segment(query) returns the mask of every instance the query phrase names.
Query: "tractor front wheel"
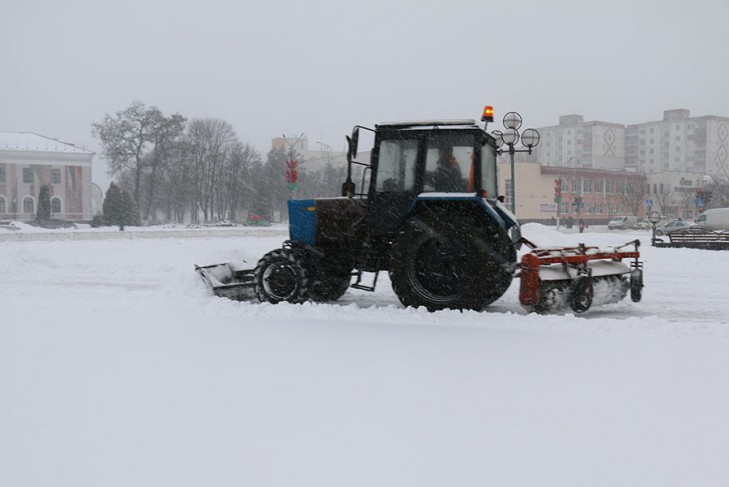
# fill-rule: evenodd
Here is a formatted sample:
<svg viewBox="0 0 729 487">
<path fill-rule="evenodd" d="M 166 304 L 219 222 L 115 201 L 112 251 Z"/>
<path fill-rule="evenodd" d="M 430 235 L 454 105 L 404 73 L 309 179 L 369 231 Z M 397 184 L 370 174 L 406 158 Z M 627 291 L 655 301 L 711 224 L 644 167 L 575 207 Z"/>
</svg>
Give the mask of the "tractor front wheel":
<svg viewBox="0 0 729 487">
<path fill-rule="evenodd" d="M 254 289 L 258 299 L 262 302 L 278 303 L 282 301 L 293 303 L 302 303 L 308 299 L 311 282 L 310 273 L 305 264 L 305 257 L 299 252 L 289 249 L 277 249 L 266 254 L 259 260 L 254 272 Z"/>
</svg>

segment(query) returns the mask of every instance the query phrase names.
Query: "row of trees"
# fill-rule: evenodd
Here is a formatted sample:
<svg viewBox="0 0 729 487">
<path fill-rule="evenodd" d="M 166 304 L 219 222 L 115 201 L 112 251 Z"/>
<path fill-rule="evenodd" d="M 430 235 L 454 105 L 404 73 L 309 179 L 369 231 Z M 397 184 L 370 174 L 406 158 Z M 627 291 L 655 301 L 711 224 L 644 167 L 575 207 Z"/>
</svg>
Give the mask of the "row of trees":
<svg viewBox="0 0 729 487">
<path fill-rule="evenodd" d="M 188 119 L 177 113 L 167 116 L 155 107 L 148 107 L 136 100 L 127 108 L 113 115 L 106 115 L 101 122 L 92 124 L 92 134 L 100 140 L 110 171 L 120 188 L 131 195 L 139 217 L 143 222 L 157 221 L 176 222 L 193 221 L 236 220 L 238 214 L 256 214 L 270 221 L 275 211 L 285 212 L 287 200 L 294 196 L 286 181 L 286 162 L 300 158 L 296 151 L 289 149 L 271 150 L 264 161 L 256 149 L 240 141 L 230 123 L 220 119 Z M 300 172 L 295 196 L 304 198 L 336 194 L 344 176 L 344 169 L 328 167 L 324 170 L 309 174 L 305 169 Z"/>
</svg>

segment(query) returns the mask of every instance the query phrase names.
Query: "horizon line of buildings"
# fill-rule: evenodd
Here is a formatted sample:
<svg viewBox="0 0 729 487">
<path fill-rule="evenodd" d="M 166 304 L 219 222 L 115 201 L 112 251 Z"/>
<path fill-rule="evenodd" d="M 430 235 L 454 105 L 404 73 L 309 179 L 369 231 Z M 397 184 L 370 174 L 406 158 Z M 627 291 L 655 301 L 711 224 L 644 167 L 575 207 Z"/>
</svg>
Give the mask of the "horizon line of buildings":
<svg viewBox="0 0 729 487">
<path fill-rule="evenodd" d="M 668 216 L 692 218 L 698 210 L 694 194 L 708 182 L 729 179 L 729 117 L 711 116 L 691 117 L 688 109 L 664 110 L 663 120 L 627 125 L 598 121 L 584 121 L 582 114 L 560 115 L 557 125 L 537 128 L 542 138 L 530 156 L 522 152 L 516 155 L 516 216 L 525 221 L 549 221 L 555 216 L 578 215 L 600 222 L 622 212 L 642 216 L 652 208 Z M 54 218 L 77 221 L 90 220 L 101 207 L 101 190 L 92 181 L 92 161 L 95 153 L 66 142 L 29 132 L 0 132 L 0 219 L 31 220 L 35 218 L 41 185 L 49 185 L 51 189 L 51 211 Z M 320 170 L 328 164 L 344 167 L 347 155 L 321 143 L 319 150 L 309 150 L 307 138 L 303 134 L 295 139 L 280 137 L 272 138 L 272 148 L 292 149 L 299 153 L 302 170 Z M 499 184 L 508 200 L 511 193 L 510 170 L 505 166 L 506 158 L 500 158 Z M 625 185 L 632 187 L 632 194 L 640 193 L 641 205 L 626 200 Z M 555 178 L 561 181 L 561 202 L 555 202 Z"/>
</svg>

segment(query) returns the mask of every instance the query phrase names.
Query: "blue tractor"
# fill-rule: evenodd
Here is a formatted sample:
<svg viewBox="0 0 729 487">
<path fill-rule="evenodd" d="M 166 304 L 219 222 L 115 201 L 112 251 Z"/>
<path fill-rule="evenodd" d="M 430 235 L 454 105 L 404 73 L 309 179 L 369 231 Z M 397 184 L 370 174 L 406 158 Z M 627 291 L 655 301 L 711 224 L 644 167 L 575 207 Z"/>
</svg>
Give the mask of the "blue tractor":
<svg viewBox="0 0 729 487">
<path fill-rule="evenodd" d="M 620 301 L 630 288 L 633 301 L 639 300 L 643 281 L 637 241 L 630 243 L 636 249 L 630 253 L 619 249 L 609 252 L 586 246 L 541 249 L 521 236 L 519 224 L 498 195 L 496 159 L 500 142 L 475 120 L 431 120 L 379 124 L 372 129 L 356 125 L 348 139 L 347 177 L 339 197 L 289 201 L 290 238 L 281 247 L 264 255 L 253 269 L 236 269 L 229 263 L 196 268 L 216 295 L 237 299 L 254 298 L 267 303 L 339 300 L 349 287 L 374 291 L 380 271 L 388 272 L 393 289 L 403 305 L 437 310 L 444 309 L 482 309 L 504 295 L 518 271 L 521 277 L 520 302 L 529 310 L 546 313 L 569 305 L 576 313 L 588 310 L 598 290 L 607 297 L 602 303 Z M 360 130 L 374 132 L 374 142 L 368 162 L 356 161 Z M 522 242 L 533 249 L 517 265 L 517 251 Z M 361 168 L 359 186 L 353 179 L 353 167 Z M 492 112 L 488 106 L 481 121 L 492 121 Z M 620 261 L 633 258 L 632 270 Z M 373 274 L 367 285 L 363 281 L 364 273 Z"/>
<path fill-rule="evenodd" d="M 236 298 L 252 294 L 264 303 L 338 300 L 351 287 L 373 291 L 380 271 L 388 271 L 395 294 L 405 306 L 425 306 L 428 310 L 451 309 L 482 309 L 502 296 L 512 282 L 520 236 L 516 219 L 497 198 L 497 140 L 474 120 L 429 120 L 413 122 L 383 123 L 372 129 L 356 125 L 349 140 L 347 177 L 339 197 L 289 201 L 290 237 L 283 246 L 264 255 L 253 269 L 235 271 L 227 264 L 197 268 L 216 294 Z M 360 129 L 375 132 L 369 163 L 356 161 Z M 354 165 L 361 168 L 362 181 L 358 189 L 352 177 Z M 363 273 L 373 273 L 370 285 L 363 284 Z M 483 121 L 492 121 L 486 114 Z"/>
</svg>

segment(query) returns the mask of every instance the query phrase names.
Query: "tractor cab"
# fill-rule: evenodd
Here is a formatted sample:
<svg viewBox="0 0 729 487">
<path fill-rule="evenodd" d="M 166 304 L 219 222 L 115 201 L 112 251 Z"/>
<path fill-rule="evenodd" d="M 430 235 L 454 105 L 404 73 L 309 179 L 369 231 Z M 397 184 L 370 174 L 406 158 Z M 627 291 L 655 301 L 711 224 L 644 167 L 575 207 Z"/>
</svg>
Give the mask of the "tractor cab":
<svg viewBox="0 0 729 487">
<path fill-rule="evenodd" d="M 497 187 L 496 140 L 473 120 L 433 120 L 406 122 L 389 122 L 378 124 L 374 130 L 356 125 L 349 140 L 348 163 L 348 178 L 343 185 L 343 196 L 366 198 L 370 236 L 387 240 L 400 228 L 404 220 L 424 201 L 437 199 L 444 200 L 487 198 L 496 207 Z M 369 165 L 356 161 L 360 129 L 374 132 L 374 142 Z M 360 193 L 354 191 L 355 185 L 351 179 L 352 165 L 365 165 Z M 507 218 L 506 227 L 514 226 L 517 222 L 512 218 Z"/>
<path fill-rule="evenodd" d="M 351 136 L 347 138 L 349 143 L 348 160 L 348 179 L 343 185 L 343 196 L 365 195 L 370 196 L 383 193 L 404 193 L 412 195 L 423 193 L 478 193 L 483 197 L 496 198 L 496 140 L 472 120 L 434 120 L 413 122 L 388 122 L 377 125 L 374 130 L 356 125 Z M 375 135 L 369 164 L 356 161 L 360 129 L 372 131 Z M 369 185 L 365 192 L 355 193 L 355 186 L 351 178 L 351 168 L 353 164 L 367 167 L 364 174 L 369 176 Z"/>
</svg>

